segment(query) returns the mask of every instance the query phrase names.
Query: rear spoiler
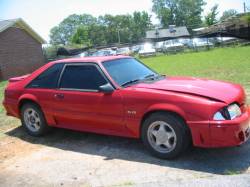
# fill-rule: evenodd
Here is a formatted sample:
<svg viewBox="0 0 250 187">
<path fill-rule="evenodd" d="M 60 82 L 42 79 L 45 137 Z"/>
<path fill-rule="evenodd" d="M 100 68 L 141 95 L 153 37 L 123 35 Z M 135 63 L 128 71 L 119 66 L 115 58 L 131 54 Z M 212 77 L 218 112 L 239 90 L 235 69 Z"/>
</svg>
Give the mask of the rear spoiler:
<svg viewBox="0 0 250 187">
<path fill-rule="evenodd" d="M 30 74 L 26 74 L 28 75 L 25 75 L 17 77 L 10 78 L 8 81 L 11 82 L 17 82 L 22 80 L 28 77 L 29 75 L 30 77 Z"/>
</svg>

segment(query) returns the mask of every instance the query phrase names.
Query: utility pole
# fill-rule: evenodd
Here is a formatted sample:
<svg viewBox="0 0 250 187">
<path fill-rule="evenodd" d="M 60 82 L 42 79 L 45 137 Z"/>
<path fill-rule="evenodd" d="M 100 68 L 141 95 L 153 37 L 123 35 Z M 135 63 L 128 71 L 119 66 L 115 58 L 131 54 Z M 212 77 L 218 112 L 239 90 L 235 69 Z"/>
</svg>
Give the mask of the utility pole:
<svg viewBox="0 0 250 187">
<path fill-rule="evenodd" d="M 243 3 L 244 9 L 244 13 L 246 13 L 246 3 L 245 2 Z"/>
<path fill-rule="evenodd" d="M 120 45 L 120 31 L 121 30 L 117 29 L 118 38 L 118 42 Z"/>
</svg>

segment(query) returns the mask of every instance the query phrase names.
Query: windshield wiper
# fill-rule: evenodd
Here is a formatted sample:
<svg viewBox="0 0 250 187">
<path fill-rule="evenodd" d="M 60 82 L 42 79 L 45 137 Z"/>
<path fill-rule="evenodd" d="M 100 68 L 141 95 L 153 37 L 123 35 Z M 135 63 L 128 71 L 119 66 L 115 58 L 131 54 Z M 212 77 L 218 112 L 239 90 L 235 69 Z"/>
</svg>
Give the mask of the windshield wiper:
<svg viewBox="0 0 250 187">
<path fill-rule="evenodd" d="M 165 76 L 158 74 L 150 74 L 144 77 L 144 79 L 145 79 L 148 80 L 146 79 L 154 80 L 159 79 Z"/>
<path fill-rule="evenodd" d="M 154 79 L 156 77 L 155 74 L 150 74 L 146 76 L 145 75 L 144 79 L 149 79 L 153 78 Z"/>
<path fill-rule="evenodd" d="M 131 80 L 126 82 L 121 85 L 123 87 L 128 85 L 131 84 L 146 80 L 147 79 L 152 79 L 153 80 L 158 79 L 162 77 L 162 75 L 156 74 L 150 74 L 146 76 L 142 79 L 137 79 Z"/>
<path fill-rule="evenodd" d="M 133 79 L 135 80 L 131 80 L 126 82 L 121 85 L 122 87 L 126 86 L 130 84 L 136 83 L 142 80 L 140 79 Z"/>
</svg>

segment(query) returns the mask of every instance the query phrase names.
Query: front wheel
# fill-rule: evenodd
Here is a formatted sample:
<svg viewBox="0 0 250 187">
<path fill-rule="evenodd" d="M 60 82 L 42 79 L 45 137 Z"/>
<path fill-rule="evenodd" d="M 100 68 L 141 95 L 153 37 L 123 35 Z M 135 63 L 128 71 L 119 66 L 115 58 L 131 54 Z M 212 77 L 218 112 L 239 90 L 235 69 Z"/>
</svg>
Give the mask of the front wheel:
<svg viewBox="0 0 250 187">
<path fill-rule="evenodd" d="M 49 130 L 49 126 L 48 126 L 43 113 L 38 105 L 32 103 L 28 103 L 21 107 L 21 118 L 22 124 L 28 133 L 33 136 L 39 136 L 43 135 Z"/>
<path fill-rule="evenodd" d="M 159 112 L 160 113 L 155 113 L 151 115 L 146 119 L 142 125 L 142 132 L 141 136 L 144 143 L 148 149 L 154 156 L 165 159 L 172 159 L 180 155 L 184 151 L 185 151 L 188 146 L 190 142 L 190 138 L 188 129 L 185 123 L 182 119 L 175 115 L 169 113 Z"/>
</svg>

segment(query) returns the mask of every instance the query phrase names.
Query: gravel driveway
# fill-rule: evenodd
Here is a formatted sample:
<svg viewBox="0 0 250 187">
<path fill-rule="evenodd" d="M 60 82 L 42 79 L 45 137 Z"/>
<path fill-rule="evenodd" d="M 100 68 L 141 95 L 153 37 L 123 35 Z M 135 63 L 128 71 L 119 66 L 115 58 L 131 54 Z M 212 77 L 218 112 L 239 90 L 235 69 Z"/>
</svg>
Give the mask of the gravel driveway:
<svg viewBox="0 0 250 187">
<path fill-rule="evenodd" d="M 1 138 L 0 145 L 0 186 L 96 186 L 199 186 L 250 186 L 250 141 L 240 147 L 221 149 L 204 149 L 192 148 L 180 158 L 170 161 L 157 159 L 153 157 L 145 150 L 143 145 L 139 140 L 76 132 L 67 130 L 57 129 L 45 137 L 39 138 L 30 137 L 24 132 L 22 128 L 18 127 L 7 132 L 5 137 Z"/>
</svg>

